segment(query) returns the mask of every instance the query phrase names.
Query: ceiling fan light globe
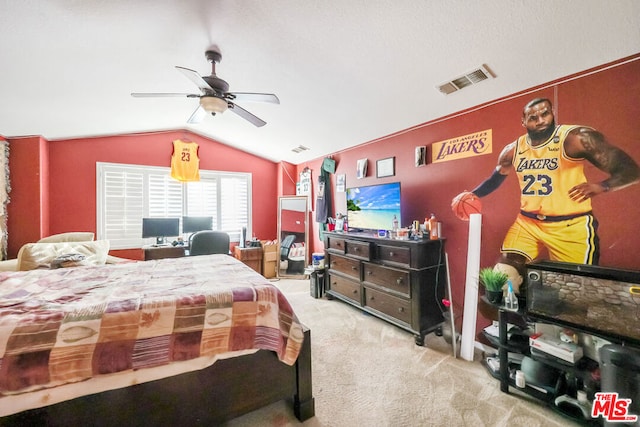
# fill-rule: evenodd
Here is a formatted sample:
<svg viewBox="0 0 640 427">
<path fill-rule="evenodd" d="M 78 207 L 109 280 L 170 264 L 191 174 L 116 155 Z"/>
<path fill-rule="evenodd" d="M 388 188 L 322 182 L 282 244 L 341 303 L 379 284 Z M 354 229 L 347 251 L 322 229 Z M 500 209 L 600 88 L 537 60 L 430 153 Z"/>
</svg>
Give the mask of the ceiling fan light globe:
<svg viewBox="0 0 640 427">
<path fill-rule="evenodd" d="M 213 96 L 202 96 L 200 99 L 200 104 L 204 110 L 210 113 L 222 113 L 227 110 L 228 106 L 227 101 L 223 99 Z"/>
</svg>

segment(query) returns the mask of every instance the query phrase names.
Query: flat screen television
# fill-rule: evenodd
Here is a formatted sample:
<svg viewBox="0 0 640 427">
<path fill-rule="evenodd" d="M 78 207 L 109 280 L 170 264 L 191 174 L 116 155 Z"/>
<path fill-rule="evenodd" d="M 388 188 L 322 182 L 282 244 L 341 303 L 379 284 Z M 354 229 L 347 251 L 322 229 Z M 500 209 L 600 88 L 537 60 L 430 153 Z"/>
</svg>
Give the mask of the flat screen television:
<svg viewBox="0 0 640 427">
<path fill-rule="evenodd" d="M 193 233 L 204 230 L 211 230 L 213 226 L 213 217 L 209 216 L 182 216 L 182 223 L 183 233 Z"/>
<path fill-rule="evenodd" d="M 400 225 L 401 219 L 401 193 L 400 182 L 388 183 L 348 188 L 346 193 L 347 205 L 347 220 L 349 229 L 353 231 L 368 230 L 392 230 L 395 217 Z"/>
<path fill-rule="evenodd" d="M 163 244 L 166 237 L 174 237 L 179 235 L 179 218 L 142 218 L 142 238 L 149 238 L 153 237 L 156 238 L 156 244 Z"/>
</svg>

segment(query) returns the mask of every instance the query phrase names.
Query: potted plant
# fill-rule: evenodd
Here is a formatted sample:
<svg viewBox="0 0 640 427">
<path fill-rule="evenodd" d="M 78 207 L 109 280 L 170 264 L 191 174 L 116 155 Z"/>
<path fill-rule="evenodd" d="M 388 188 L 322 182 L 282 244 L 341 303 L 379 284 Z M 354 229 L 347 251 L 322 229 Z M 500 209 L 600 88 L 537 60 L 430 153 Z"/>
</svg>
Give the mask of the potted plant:
<svg viewBox="0 0 640 427">
<path fill-rule="evenodd" d="M 484 286 L 486 297 L 490 303 L 499 305 L 502 301 L 503 293 L 503 286 L 505 286 L 509 278 L 507 274 L 489 267 L 481 269 L 479 276 L 479 283 Z"/>
</svg>

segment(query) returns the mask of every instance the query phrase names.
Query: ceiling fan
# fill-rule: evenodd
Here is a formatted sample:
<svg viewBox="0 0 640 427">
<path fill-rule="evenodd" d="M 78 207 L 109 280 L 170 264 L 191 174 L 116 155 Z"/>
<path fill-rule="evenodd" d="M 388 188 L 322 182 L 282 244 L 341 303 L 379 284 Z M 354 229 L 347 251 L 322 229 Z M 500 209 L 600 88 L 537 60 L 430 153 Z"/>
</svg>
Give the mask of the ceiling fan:
<svg viewBox="0 0 640 427">
<path fill-rule="evenodd" d="M 199 123 L 209 112 L 213 115 L 224 112 L 229 109 L 258 127 L 264 126 L 266 122 L 238 105 L 234 101 L 265 102 L 279 104 L 279 99 L 275 94 L 263 93 L 229 92 L 229 84 L 217 76 L 215 70 L 215 64 L 221 61 L 221 53 L 215 50 L 207 50 L 204 55 L 212 65 L 212 74 L 202 78 L 196 71 L 176 65 L 177 70 L 181 72 L 200 88 L 201 94 L 175 93 L 130 93 L 134 97 L 178 97 L 199 98 L 200 105 L 188 119 L 188 123 Z"/>
</svg>

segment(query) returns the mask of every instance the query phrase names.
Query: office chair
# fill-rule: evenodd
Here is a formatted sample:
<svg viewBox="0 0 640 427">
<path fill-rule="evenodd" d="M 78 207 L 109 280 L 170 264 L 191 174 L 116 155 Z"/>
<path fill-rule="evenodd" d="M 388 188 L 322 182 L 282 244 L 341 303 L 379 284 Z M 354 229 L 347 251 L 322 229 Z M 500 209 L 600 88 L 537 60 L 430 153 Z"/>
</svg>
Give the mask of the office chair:
<svg viewBox="0 0 640 427">
<path fill-rule="evenodd" d="M 306 260 L 305 256 L 294 252 L 295 256 L 291 256 L 292 252 L 292 248 L 295 244 L 296 236 L 294 235 L 287 235 L 283 240 L 281 244 L 280 254 L 280 258 L 281 262 L 286 261 L 286 270 L 287 274 L 303 274 Z M 285 269 L 284 264 L 281 264 L 281 269 Z"/>
<path fill-rule="evenodd" d="M 293 235 L 287 235 L 282 241 L 280 247 L 280 257 L 281 261 L 285 261 L 289 258 L 288 257 L 291 247 L 295 241 L 297 236 Z"/>
<path fill-rule="evenodd" d="M 209 230 L 203 230 L 195 233 L 191 236 L 189 254 L 192 256 L 214 254 L 229 254 L 230 240 L 229 236 L 226 232 Z"/>
</svg>

